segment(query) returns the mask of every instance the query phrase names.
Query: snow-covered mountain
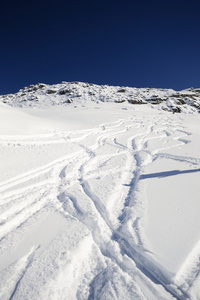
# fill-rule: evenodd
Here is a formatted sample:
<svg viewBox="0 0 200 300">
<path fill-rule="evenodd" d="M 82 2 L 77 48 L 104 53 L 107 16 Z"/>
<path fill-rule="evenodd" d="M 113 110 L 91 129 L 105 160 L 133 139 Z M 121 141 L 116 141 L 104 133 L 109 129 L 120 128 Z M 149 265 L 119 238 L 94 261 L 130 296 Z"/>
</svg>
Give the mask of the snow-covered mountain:
<svg viewBox="0 0 200 300">
<path fill-rule="evenodd" d="M 133 104 L 146 104 L 157 105 L 159 109 L 176 112 L 187 112 L 191 113 L 200 112 L 200 89 L 194 89 L 192 88 L 177 92 L 171 89 L 136 88 L 104 85 L 99 85 L 77 82 L 63 82 L 60 84 L 51 85 L 39 83 L 35 85 L 31 85 L 20 90 L 17 93 L 0 96 L 0 101 L 16 107 L 42 107 L 56 105 L 66 105 L 71 103 L 78 104 L 82 103 L 83 104 L 87 101 L 117 102 L 115 103 L 127 102 Z"/>
<path fill-rule="evenodd" d="M 200 171 L 200 137 L 199 90 L 191 89 L 179 92 L 170 90 L 104 86 L 82 83 L 63 83 L 55 85 L 37 84 L 25 88 L 13 95 L 1 96 L 0 107 L 0 300 L 38 299 L 47 300 L 173 300 L 200 300 L 200 201 L 199 193 Z"/>
</svg>

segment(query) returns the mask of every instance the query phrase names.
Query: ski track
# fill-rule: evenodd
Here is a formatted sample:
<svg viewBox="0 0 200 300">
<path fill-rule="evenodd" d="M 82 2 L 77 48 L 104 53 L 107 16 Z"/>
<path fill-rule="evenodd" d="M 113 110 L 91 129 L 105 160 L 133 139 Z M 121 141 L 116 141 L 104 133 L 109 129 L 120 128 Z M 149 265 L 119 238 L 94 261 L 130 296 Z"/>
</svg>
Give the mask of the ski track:
<svg viewBox="0 0 200 300">
<path fill-rule="evenodd" d="M 146 204 L 139 195 L 143 187 L 140 178 L 143 173 L 144 167 L 159 158 L 164 158 L 199 165 L 200 160 L 196 158 L 172 155 L 167 153 L 168 149 L 183 146 L 189 142 L 189 133 L 184 130 L 179 119 L 175 120 L 160 115 L 149 117 L 148 123 L 143 118 L 136 117 L 104 124 L 95 129 L 72 132 L 53 132 L 45 136 L 25 137 L 21 136 L 13 137 L 0 136 L 0 146 L 19 144 L 23 146 L 28 145 L 39 146 L 57 144 L 68 144 L 75 145 L 76 152 L 67 153 L 50 162 L 35 169 L 31 169 L 0 184 L 1 199 L 0 212 L 0 231 L 1 253 L 5 252 L 12 237 L 37 216 L 40 211 L 44 210 L 50 205 L 63 216 L 81 223 L 92 236 L 92 241 L 104 263 L 99 263 L 93 271 L 84 270 L 80 271 L 80 286 L 88 285 L 84 296 L 79 288 L 76 295 L 77 299 L 106 299 L 103 295 L 111 295 L 109 299 L 119 299 L 121 294 L 117 286 L 121 281 L 123 291 L 125 285 L 129 287 L 125 296 L 129 299 L 189 299 L 189 295 L 184 286 L 176 284 L 171 275 L 154 261 L 145 248 L 141 226 L 144 217 Z M 2 289 L 1 299 L 20 299 L 20 286 L 26 283 L 26 275 L 30 277 L 31 269 L 38 264 L 35 254 L 38 250 L 36 244 L 34 249 L 15 262 L 14 274 L 7 288 Z M 90 264 L 92 254 L 88 252 L 84 259 Z M 199 262 L 195 272 L 199 275 Z M 191 277 L 187 274 L 190 279 L 188 286 L 192 286 Z M 93 277 L 87 277 L 90 271 Z M 158 148 L 156 143 L 163 146 Z"/>
</svg>

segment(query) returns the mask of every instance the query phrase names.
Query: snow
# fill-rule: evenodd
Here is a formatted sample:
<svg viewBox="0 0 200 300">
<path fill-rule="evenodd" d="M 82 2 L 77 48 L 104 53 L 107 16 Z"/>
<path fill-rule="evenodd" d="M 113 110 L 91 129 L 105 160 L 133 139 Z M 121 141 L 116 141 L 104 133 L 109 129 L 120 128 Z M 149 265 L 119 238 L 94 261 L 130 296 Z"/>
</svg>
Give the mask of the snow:
<svg viewBox="0 0 200 300">
<path fill-rule="evenodd" d="M 28 115 L 22 111 L 20 111 L 14 108 L 8 106 L 1 102 L 0 103 L 0 135 L 16 135 L 35 134 L 44 133 L 45 131 L 43 128 L 45 124 L 41 121 L 43 120 L 38 120 L 38 118 Z M 37 122 L 40 121 L 39 123 Z"/>
<path fill-rule="evenodd" d="M 163 110 L 161 106 L 170 108 L 165 104 L 132 105 L 127 101 L 116 103 L 120 99 L 134 92 L 138 99 L 144 99 L 148 92 L 148 97 L 157 98 L 167 96 L 172 104 L 174 91 L 99 86 L 80 83 L 63 83 L 55 86 L 39 85 L 27 88 L 15 95 L 9 95 L 3 98 L 7 104 L 0 101 L 0 225 L 0 299 L 160 299 L 192 299 L 196 300 L 200 298 L 200 274 L 199 270 L 200 248 L 200 200 L 199 195 L 200 163 L 199 150 L 200 142 L 199 115 L 197 110 L 185 103 L 183 113 L 178 114 Z M 194 96 L 195 91 L 187 90 L 180 92 L 184 97 Z M 75 87 L 75 95 L 71 91 L 58 94 L 68 87 Z M 64 103 L 70 96 L 74 97 L 72 103 Z M 19 99 L 30 99 L 30 92 L 32 98 L 26 104 Z M 48 94 L 50 88 L 57 92 Z"/>
</svg>

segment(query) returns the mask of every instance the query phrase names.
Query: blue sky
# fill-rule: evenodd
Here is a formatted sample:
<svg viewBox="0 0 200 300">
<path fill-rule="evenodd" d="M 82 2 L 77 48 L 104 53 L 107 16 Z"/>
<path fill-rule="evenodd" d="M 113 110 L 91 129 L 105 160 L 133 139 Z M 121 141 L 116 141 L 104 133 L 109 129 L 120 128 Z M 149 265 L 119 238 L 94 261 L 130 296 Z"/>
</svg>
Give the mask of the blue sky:
<svg viewBox="0 0 200 300">
<path fill-rule="evenodd" d="M 122 1 L 80 1 L 48 0 L 22 1 L 2 0 L 0 4 L 0 38 L 1 42 L 0 53 L 0 94 L 13 93 L 26 86 L 40 82 L 52 84 L 64 81 L 80 81 L 100 84 L 119 85 L 137 87 L 151 87 L 172 88 L 178 90 L 190 87 L 200 87 L 200 19 L 199 15 L 200 5 L 197 1 L 188 1 L 166 0 L 153 1 L 149 0 L 143 1 L 126 0 Z"/>
</svg>

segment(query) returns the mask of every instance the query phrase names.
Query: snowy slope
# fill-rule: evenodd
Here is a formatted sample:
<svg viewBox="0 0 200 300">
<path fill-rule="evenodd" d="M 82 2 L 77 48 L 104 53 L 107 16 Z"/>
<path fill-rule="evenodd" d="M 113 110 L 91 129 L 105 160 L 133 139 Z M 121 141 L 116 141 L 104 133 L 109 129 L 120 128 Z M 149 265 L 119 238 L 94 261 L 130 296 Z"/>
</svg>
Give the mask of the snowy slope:
<svg viewBox="0 0 200 300">
<path fill-rule="evenodd" d="M 2 97 L 3 101 L 0 105 L 0 194 L 0 299 L 149 299 L 200 299 L 200 222 L 199 218 L 200 204 L 199 200 L 200 160 L 199 152 L 200 140 L 198 105 L 198 91 L 190 90 L 179 92 L 188 103 L 180 105 L 176 103 L 173 90 L 140 89 L 90 85 L 81 83 L 63 83 L 58 85 L 50 86 L 41 84 L 27 88 L 14 95 Z M 129 97 L 132 92 L 132 99 L 143 100 L 168 97 L 166 101 L 158 104 L 132 105 Z M 184 113 L 174 114 L 170 111 L 179 106 Z"/>
</svg>

